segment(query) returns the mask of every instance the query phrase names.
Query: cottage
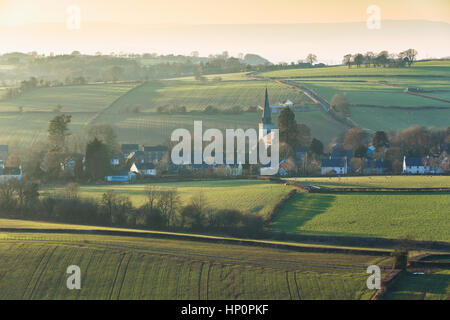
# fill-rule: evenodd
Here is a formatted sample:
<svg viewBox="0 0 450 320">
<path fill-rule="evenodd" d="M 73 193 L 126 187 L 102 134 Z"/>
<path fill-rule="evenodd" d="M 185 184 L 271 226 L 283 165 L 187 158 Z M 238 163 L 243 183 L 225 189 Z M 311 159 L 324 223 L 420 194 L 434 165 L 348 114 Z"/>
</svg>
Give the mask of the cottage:
<svg viewBox="0 0 450 320">
<path fill-rule="evenodd" d="M 404 156 L 403 163 L 403 173 L 406 174 L 423 174 L 427 171 L 425 166 L 421 158 L 411 158 Z"/>
<path fill-rule="evenodd" d="M 110 163 L 112 167 L 118 167 L 123 163 L 124 159 L 122 154 L 116 154 L 110 159 Z"/>
<path fill-rule="evenodd" d="M 384 162 L 380 160 L 373 160 L 369 159 L 364 162 L 364 166 L 363 173 L 368 175 L 373 174 L 383 174 L 386 170 L 386 168 Z"/>
<path fill-rule="evenodd" d="M 13 179 L 21 180 L 22 178 L 22 167 L 20 166 L 18 167 L 0 167 L 0 182 L 4 182 Z"/>
<path fill-rule="evenodd" d="M 128 155 L 139 150 L 139 145 L 137 144 L 122 144 L 121 147 L 121 151 L 125 156 L 129 156 Z"/>
<path fill-rule="evenodd" d="M 333 158 L 329 159 L 323 159 L 321 165 L 321 173 L 322 175 L 333 174 L 347 174 L 348 172 L 348 163 L 347 158 Z"/>
<path fill-rule="evenodd" d="M 130 153 L 127 158 L 127 161 L 131 161 L 133 163 L 141 163 L 141 164 L 146 162 L 145 152 L 141 151 L 138 150 Z"/>
<path fill-rule="evenodd" d="M 304 158 L 307 154 L 308 150 L 306 147 L 300 146 L 296 148 L 295 155 L 295 161 L 297 164 L 301 164 Z"/>
<path fill-rule="evenodd" d="M 130 172 L 144 176 L 156 176 L 156 168 L 154 164 L 152 163 L 135 163 L 131 166 L 130 171 Z"/>
<path fill-rule="evenodd" d="M 232 164 L 226 164 L 226 169 L 225 171 L 227 176 L 241 176 L 243 171 L 243 167 L 241 163 L 236 163 L 236 162 Z"/>
<path fill-rule="evenodd" d="M 295 174 L 297 167 L 295 162 L 293 158 L 291 156 L 290 158 L 282 160 L 280 163 L 279 168 L 279 175 L 282 176 L 291 176 L 291 175 Z"/>
<path fill-rule="evenodd" d="M 0 161 L 4 163 L 5 162 L 7 161 L 8 157 L 8 145 L 0 145 Z"/>
<path fill-rule="evenodd" d="M 146 161 L 149 162 L 158 162 L 162 160 L 168 152 L 168 147 L 166 146 L 144 146 L 144 152 L 146 156 Z"/>
<path fill-rule="evenodd" d="M 337 149 L 333 149 L 331 153 L 330 154 L 330 158 L 333 159 L 338 159 L 345 158 L 349 160 L 351 160 L 353 157 L 353 150 Z"/>
</svg>

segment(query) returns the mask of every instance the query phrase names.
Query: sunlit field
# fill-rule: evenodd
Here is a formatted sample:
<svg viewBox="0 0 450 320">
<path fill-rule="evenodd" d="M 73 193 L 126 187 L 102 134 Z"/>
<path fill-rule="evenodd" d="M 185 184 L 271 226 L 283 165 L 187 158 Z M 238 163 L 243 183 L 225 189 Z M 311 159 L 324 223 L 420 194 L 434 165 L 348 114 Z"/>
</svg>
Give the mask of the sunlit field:
<svg viewBox="0 0 450 320">
<path fill-rule="evenodd" d="M 289 201 L 285 205 L 275 218 L 273 223 L 269 227 L 270 231 L 292 234 L 301 234 L 343 236 L 377 237 L 392 238 L 408 238 L 418 240 L 431 240 L 450 241 L 450 219 L 448 219 L 448 209 L 450 205 L 450 197 L 446 194 L 381 194 L 348 193 L 344 194 L 299 194 Z"/>
<path fill-rule="evenodd" d="M 210 181 L 176 182 L 150 184 L 163 188 L 176 188 L 182 205 L 188 204 L 191 198 L 201 192 L 205 195 L 207 205 L 214 211 L 218 209 L 238 209 L 245 213 L 256 213 L 266 216 L 283 196 L 293 188 L 279 183 L 274 183 L 263 181 L 241 180 L 224 180 L 222 181 Z M 91 198 L 100 199 L 103 194 L 109 190 L 113 190 L 118 194 L 128 196 L 135 206 L 143 205 L 146 201 L 145 190 L 148 185 L 140 184 L 136 185 L 113 185 L 91 186 L 82 186 L 80 189 L 80 196 L 86 198 Z M 61 194 L 62 188 L 47 188 L 42 191 L 42 195 Z"/>
</svg>

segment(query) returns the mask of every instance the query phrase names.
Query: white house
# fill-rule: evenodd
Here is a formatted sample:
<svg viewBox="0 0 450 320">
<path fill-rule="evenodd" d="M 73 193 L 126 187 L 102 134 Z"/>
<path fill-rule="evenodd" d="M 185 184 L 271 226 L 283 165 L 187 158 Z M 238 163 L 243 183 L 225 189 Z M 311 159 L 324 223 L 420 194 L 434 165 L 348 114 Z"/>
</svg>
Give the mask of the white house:
<svg viewBox="0 0 450 320">
<path fill-rule="evenodd" d="M 135 163 L 131 166 L 130 171 L 132 173 L 139 174 L 145 176 L 156 176 L 156 169 L 154 164 L 152 163 Z"/>
<path fill-rule="evenodd" d="M 348 163 L 347 158 L 334 158 L 330 159 L 323 159 L 321 165 L 321 173 L 322 175 L 333 174 L 347 174 L 348 172 Z"/>
<path fill-rule="evenodd" d="M 408 158 L 404 155 L 403 164 L 403 173 L 406 174 L 423 174 L 427 171 L 428 171 L 423 162 L 421 158 Z"/>
</svg>

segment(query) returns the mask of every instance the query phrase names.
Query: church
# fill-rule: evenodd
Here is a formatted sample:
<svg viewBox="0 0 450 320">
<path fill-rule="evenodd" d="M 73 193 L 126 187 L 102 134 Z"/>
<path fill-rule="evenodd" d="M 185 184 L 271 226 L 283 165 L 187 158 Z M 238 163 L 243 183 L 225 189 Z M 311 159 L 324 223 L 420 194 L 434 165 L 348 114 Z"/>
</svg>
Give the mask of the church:
<svg viewBox="0 0 450 320">
<path fill-rule="evenodd" d="M 269 102 L 268 91 L 266 87 L 265 94 L 265 101 L 262 116 L 262 121 L 259 125 L 259 139 L 263 139 L 267 147 L 271 145 L 272 135 L 272 131 L 275 127 L 273 123 L 272 124 L 271 110 Z"/>
</svg>

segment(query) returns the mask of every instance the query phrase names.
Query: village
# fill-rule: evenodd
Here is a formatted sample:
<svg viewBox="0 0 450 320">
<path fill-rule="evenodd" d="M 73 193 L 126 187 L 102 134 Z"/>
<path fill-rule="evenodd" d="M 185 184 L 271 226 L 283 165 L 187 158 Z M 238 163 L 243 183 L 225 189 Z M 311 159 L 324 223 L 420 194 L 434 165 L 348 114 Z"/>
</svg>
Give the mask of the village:
<svg viewBox="0 0 450 320">
<path fill-rule="evenodd" d="M 448 144 L 444 145 L 442 152 L 420 157 L 412 157 L 405 154 L 395 159 L 397 167 L 401 166 L 400 170 L 393 169 L 392 163 L 388 164 L 383 158 L 389 151 L 389 145 L 387 141 L 378 142 L 381 145 L 375 146 L 375 138 L 365 146 L 361 144 L 355 148 L 344 147 L 344 143 L 336 143 L 330 147 L 330 151 L 326 153 L 314 150 L 313 143 L 309 146 L 296 146 L 293 152 L 285 157 L 281 156 L 279 161 L 277 175 L 281 177 L 320 176 L 347 176 L 400 174 L 405 175 L 441 175 L 449 172 Z M 108 183 L 130 183 L 147 180 L 153 177 L 186 176 L 192 175 L 206 177 L 238 177 L 259 175 L 259 165 L 240 163 L 236 153 L 225 156 L 234 159 L 223 164 L 194 163 L 193 161 L 189 163 L 175 164 L 170 159 L 170 147 L 166 145 L 142 145 L 134 143 L 122 143 L 119 151 L 111 155 L 109 161 L 109 168 L 103 180 Z M 272 114 L 280 113 L 284 110 L 296 110 L 294 104 L 290 101 L 270 106 L 268 93 L 266 89 L 261 121 L 259 125 L 259 136 L 263 138 L 266 144 L 270 144 L 270 135 L 275 126 L 272 120 Z M 6 165 L 9 157 L 9 145 L 0 145 L 0 181 L 6 181 L 12 179 L 22 180 L 23 170 L 21 165 L 15 167 Z M 66 177 L 76 177 L 77 160 L 82 163 L 82 171 L 86 170 L 86 157 L 82 154 L 68 156 L 60 162 L 61 170 Z M 43 172 L 47 170 L 45 166 L 45 158 L 39 166 Z M 380 135 L 386 140 L 385 133 Z"/>
</svg>

